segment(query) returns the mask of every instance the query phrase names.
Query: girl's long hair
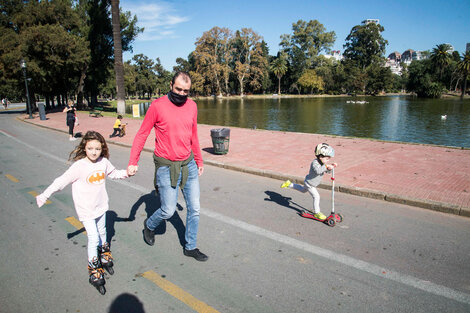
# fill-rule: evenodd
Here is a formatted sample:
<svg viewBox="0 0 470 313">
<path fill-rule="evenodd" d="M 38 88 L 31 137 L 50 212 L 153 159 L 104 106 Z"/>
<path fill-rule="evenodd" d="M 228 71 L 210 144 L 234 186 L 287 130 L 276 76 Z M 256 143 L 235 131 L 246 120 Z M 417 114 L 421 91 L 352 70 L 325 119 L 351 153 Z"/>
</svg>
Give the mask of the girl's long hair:
<svg viewBox="0 0 470 313">
<path fill-rule="evenodd" d="M 69 156 L 69 160 L 76 161 L 82 159 L 86 157 L 86 152 L 85 148 L 88 141 L 95 140 L 99 141 L 101 143 L 102 151 L 100 156 L 109 159 L 109 150 L 107 146 L 106 142 L 103 136 L 99 133 L 95 131 L 87 131 L 87 132 L 82 139 L 78 146 L 71 152 Z"/>
</svg>

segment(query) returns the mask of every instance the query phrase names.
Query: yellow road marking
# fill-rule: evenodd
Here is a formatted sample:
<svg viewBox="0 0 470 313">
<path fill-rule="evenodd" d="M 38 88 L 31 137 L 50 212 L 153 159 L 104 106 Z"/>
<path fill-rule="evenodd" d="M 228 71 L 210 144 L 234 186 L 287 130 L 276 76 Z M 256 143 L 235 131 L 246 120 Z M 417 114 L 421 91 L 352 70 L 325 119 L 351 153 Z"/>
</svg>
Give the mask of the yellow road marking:
<svg viewBox="0 0 470 313">
<path fill-rule="evenodd" d="M 4 175 L 10 180 L 13 182 L 18 183 L 19 181 L 17 178 L 9 174 Z"/>
<path fill-rule="evenodd" d="M 203 302 L 199 300 L 176 285 L 168 281 L 153 271 L 148 271 L 142 274 L 143 277 L 151 281 L 165 291 L 171 295 L 184 303 L 197 312 L 204 313 L 218 313 L 220 312 Z"/>
<path fill-rule="evenodd" d="M 84 227 L 82 223 L 74 217 L 69 217 L 65 219 L 67 221 L 78 230 L 82 229 Z M 86 235 L 86 231 L 82 232 Z"/>
<path fill-rule="evenodd" d="M 34 197 L 38 196 L 39 194 L 35 191 L 31 191 L 27 193 L 31 195 Z M 49 200 L 48 200 L 44 203 L 46 204 L 50 204 L 53 203 Z"/>
</svg>

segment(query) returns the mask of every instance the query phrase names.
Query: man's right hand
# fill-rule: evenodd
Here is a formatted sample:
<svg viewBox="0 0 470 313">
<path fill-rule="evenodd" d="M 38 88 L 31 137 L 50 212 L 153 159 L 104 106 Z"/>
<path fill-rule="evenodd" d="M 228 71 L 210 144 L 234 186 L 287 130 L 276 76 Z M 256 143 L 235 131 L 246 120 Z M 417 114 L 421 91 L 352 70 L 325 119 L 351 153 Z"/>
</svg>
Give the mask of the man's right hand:
<svg viewBox="0 0 470 313">
<path fill-rule="evenodd" d="M 138 169 L 138 166 L 136 165 L 129 165 L 127 169 L 127 172 L 128 176 L 133 176 L 137 173 Z"/>
</svg>

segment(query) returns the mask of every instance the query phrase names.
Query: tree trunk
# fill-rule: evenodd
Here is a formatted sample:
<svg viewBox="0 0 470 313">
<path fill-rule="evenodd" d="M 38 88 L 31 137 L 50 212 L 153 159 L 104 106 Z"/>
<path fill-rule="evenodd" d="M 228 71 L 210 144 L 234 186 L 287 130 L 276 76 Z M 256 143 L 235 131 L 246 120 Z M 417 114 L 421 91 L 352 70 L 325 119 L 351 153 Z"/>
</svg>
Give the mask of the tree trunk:
<svg viewBox="0 0 470 313">
<path fill-rule="evenodd" d="M 467 75 L 465 75 L 463 86 L 461 95 L 461 99 L 463 99 L 466 92 L 467 84 Z"/>
<path fill-rule="evenodd" d="M 78 86 L 77 91 L 77 107 L 80 108 L 84 107 L 83 99 L 84 97 L 83 93 L 86 75 L 86 70 L 87 72 L 88 65 L 85 65 L 84 68 L 82 68 Z"/>
<path fill-rule="evenodd" d="M 244 95 L 244 88 L 243 84 L 244 86 L 243 81 L 244 79 L 243 78 L 239 78 L 240 88 L 240 96 L 243 97 Z"/>
<path fill-rule="evenodd" d="M 121 34 L 120 23 L 119 4 L 119 0 L 111 0 L 112 16 L 113 35 L 114 45 L 115 66 L 116 80 L 117 106 L 117 113 L 121 114 L 125 114 L 125 96 L 124 73 L 123 66 L 122 47 Z"/>
<path fill-rule="evenodd" d="M 281 77 L 278 76 L 278 95 L 282 94 L 281 93 L 280 88 L 281 81 Z"/>
<path fill-rule="evenodd" d="M 468 71 L 466 70 L 465 69 L 463 77 L 464 79 L 462 88 L 461 99 L 463 99 L 466 92 L 467 84 Z"/>
</svg>

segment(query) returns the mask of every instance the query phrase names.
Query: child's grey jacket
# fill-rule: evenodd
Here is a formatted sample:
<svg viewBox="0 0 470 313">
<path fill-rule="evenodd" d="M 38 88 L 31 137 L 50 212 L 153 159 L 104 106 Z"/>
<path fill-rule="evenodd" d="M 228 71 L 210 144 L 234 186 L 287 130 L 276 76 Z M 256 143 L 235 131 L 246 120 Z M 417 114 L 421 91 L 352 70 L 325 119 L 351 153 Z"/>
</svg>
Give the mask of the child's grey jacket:
<svg viewBox="0 0 470 313">
<path fill-rule="evenodd" d="M 325 172 L 329 172 L 326 167 L 325 165 L 321 165 L 318 159 L 314 159 L 311 164 L 310 167 L 309 173 L 307 174 L 305 178 L 305 182 L 312 187 L 317 187 L 321 182 L 323 176 Z"/>
</svg>

